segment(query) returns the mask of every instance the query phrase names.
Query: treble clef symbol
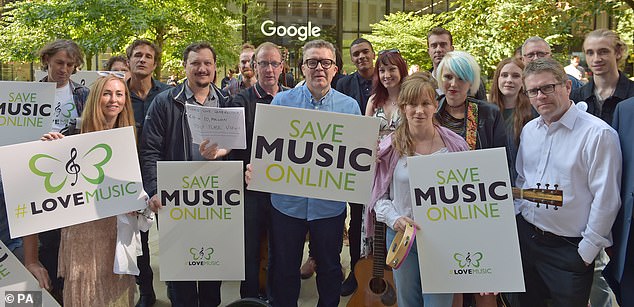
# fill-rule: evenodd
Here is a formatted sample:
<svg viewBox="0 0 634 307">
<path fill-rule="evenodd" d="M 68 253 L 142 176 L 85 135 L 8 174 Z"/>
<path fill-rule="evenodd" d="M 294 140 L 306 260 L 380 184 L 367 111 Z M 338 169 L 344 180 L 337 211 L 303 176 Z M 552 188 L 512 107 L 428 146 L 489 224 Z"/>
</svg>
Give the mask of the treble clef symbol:
<svg viewBox="0 0 634 307">
<path fill-rule="evenodd" d="M 200 257 L 200 259 L 203 259 L 204 257 L 204 247 L 201 247 L 201 249 L 199 253 Z"/>
<path fill-rule="evenodd" d="M 75 179 L 73 183 L 71 183 L 71 186 L 74 186 L 76 184 L 78 179 L 78 175 L 80 171 L 80 165 L 74 162 L 77 156 L 77 152 L 76 148 L 72 148 L 70 154 L 70 160 L 67 162 L 66 167 L 66 172 L 71 175 L 75 175 Z"/>
<path fill-rule="evenodd" d="M 61 112 L 61 102 L 58 102 L 54 110 L 55 110 L 55 117 L 59 116 L 59 115 Z"/>
</svg>

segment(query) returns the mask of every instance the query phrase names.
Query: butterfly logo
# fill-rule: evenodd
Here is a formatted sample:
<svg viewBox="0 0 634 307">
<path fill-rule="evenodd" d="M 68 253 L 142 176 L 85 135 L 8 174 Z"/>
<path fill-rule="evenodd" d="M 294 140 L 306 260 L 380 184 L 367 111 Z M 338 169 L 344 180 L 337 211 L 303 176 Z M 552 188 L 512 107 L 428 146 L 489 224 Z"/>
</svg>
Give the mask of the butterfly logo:
<svg viewBox="0 0 634 307">
<path fill-rule="evenodd" d="M 477 268 L 480 266 L 480 262 L 483 258 L 483 254 L 481 252 L 477 252 L 473 254 L 469 253 L 468 251 L 466 255 L 464 255 L 460 253 L 454 253 L 453 257 L 457 262 L 460 268 L 468 267 L 472 267 Z"/>
<path fill-rule="evenodd" d="M 78 152 L 76 148 L 71 148 L 68 160 L 64 159 L 59 159 L 47 154 L 35 154 L 29 161 L 29 168 L 34 175 L 44 177 L 44 186 L 47 192 L 53 194 L 61 190 L 67 182 L 70 176 L 72 181 L 70 186 L 75 186 L 80 176 L 89 183 L 97 185 L 102 183 L 105 178 L 105 173 L 102 167 L 109 162 L 112 157 L 112 150 L 109 145 L 101 143 L 96 145 L 90 149 L 84 154 L 78 158 Z"/>
<path fill-rule="evenodd" d="M 200 249 L 196 248 L 190 248 L 189 252 L 192 256 L 194 260 L 200 260 L 204 259 L 205 260 L 209 260 L 211 259 L 211 255 L 214 253 L 214 249 L 210 247 L 206 248 L 202 247 Z"/>
<path fill-rule="evenodd" d="M 70 102 L 64 104 L 66 111 L 64 114 L 61 114 L 62 110 L 61 102 L 58 102 L 58 103 L 55 108 L 55 117 L 59 117 L 60 115 L 65 118 L 67 119 L 71 118 L 72 112 L 73 111 L 74 111 L 76 107 L 74 103 Z"/>
</svg>

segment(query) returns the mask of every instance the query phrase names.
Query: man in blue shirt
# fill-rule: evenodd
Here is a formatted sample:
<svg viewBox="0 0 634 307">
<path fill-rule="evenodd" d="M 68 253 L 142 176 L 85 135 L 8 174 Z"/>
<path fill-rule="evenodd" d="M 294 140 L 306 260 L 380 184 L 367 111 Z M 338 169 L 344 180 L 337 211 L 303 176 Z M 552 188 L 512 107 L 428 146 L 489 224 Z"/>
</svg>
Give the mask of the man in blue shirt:
<svg viewBox="0 0 634 307">
<path fill-rule="evenodd" d="M 346 202 L 276 194 L 271 194 L 271 202 L 273 206 L 271 213 L 271 294 L 275 306 L 296 306 L 301 286 L 299 269 L 301 264 L 306 233 L 310 231 L 311 251 L 317 263 L 317 288 L 319 296 L 318 306 L 337 306 L 340 298 L 342 275 L 340 260 L 340 254 L 343 241 L 343 230 L 346 213 Z M 359 104 L 353 99 L 331 88 L 331 80 L 337 71 L 334 45 L 322 40 L 313 40 L 303 46 L 303 63 L 301 67 L 306 80 L 305 84 L 292 90 L 279 93 L 273 98 L 272 105 L 276 105 L 324 111 L 360 115 Z"/>
</svg>

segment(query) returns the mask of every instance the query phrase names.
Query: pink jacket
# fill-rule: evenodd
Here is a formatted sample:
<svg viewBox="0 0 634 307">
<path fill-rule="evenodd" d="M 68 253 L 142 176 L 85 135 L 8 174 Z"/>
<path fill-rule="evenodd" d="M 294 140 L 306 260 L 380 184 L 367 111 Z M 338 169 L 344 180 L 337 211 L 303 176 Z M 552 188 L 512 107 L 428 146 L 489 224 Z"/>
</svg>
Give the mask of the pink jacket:
<svg viewBox="0 0 634 307">
<path fill-rule="evenodd" d="M 387 192 L 392 181 L 394 169 L 400 157 L 401 157 L 392 145 L 392 133 L 380 141 L 377 157 L 380 163 L 377 163 L 372 192 L 371 199 L 365 210 L 366 236 L 369 237 L 374 235 L 374 225 L 372 215 L 374 207 L 377 201 Z M 466 142 L 463 138 L 447 128 L 440 126 L 434 125 L 449 152 L 468 151 L 468 146 Z"/>
</svg>

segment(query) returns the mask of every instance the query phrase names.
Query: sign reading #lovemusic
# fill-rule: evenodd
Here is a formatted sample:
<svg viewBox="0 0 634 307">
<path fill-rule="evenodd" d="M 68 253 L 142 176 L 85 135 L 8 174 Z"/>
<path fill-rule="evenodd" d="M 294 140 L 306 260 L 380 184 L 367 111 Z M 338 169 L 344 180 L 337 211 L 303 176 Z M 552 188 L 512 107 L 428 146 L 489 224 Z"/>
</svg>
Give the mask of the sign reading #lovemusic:
<svg viewBox="0 0 634 307">
<path fill-rule="evenodd" d="M 380 121 L 375 118 L 304 109 L 265 105 L 258 105 L 256 112 L 251 161 L 253 173 L 248 189 L 290 195 L 360 203 L 368 203 L 370 197 L 374 172 L 378 133 Z"/>
<path fill-rule="evenodd" d="M 524 292 L 524 284 L 511 187 L 504 148 L 481 150 L 412 157 L 407 158 L 414 219 L 422 228 L 416 236 L 423 293 Z"/>
<path fill-rule="evenodd" d="M 0 147 L 0 164 L 11 237 L 13 238 L 108 217 L 145 208 L 145 195 L 142 184 L 135 139 L 132 127 L 121 128 L 66 137 L 60 140 L 43 142 L 38 141 Z"/>
<path fill-rule="evenodd" d="M 0 136 L 0 146 L 37 140 L 45 133 L 50 132 L 53 118 L 55 96 L 55 83 L 41 82 L 43 83 L 5 81 L 0 81 Z"/>
<path fill-rule="evenodd" d="M 0 240 L 0 300 L 4 301 L 3 306 L 13 304 L 16 306 L 41 306 L 45 307 L 60 306 L 50 294 L 48 291 L 41 289 L 38 282 L 34 277 L 22 264 L 4 244 Z"/>
<path fill-rule="evenodd" d="M 244 215 L 243 192 L 243 167 L 241 161 L 204 161 L 170 162 L 164 161 L 157 164 L 157 180 L 158 194 L 164 207 L 159 212 L 160 280 L 165 281 L 210 280 L 244 280 L 245 273 L 244 262 Z"/>
</svg>

